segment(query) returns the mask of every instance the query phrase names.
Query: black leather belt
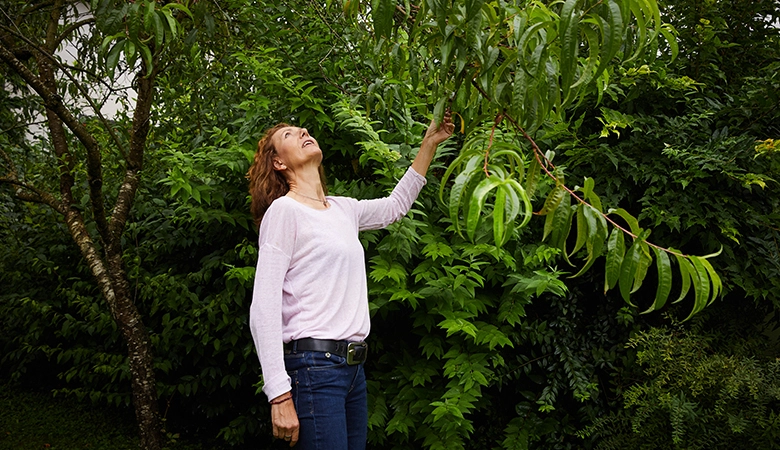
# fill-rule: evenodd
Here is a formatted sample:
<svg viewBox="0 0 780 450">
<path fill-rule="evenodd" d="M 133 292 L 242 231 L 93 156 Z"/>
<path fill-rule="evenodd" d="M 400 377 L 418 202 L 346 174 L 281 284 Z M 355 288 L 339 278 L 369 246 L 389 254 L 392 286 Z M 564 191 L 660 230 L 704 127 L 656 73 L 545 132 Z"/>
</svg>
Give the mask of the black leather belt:
<svg viewBox="0 0 780 450">
<path fill-rule="evenodd" d="M 365 362 L 367 354 L 367 343 L 362 341 L 358 342 L 350 342 L 342 340 L 332 340 L 308 338 L 302 338 L 304 339 L 294 340 L 288 343 L 284 344 L 284 354 L 290 354 L 305 351 L 326 352 L 346 358 L 349 365 L 356 365 Z"/>
</svg>

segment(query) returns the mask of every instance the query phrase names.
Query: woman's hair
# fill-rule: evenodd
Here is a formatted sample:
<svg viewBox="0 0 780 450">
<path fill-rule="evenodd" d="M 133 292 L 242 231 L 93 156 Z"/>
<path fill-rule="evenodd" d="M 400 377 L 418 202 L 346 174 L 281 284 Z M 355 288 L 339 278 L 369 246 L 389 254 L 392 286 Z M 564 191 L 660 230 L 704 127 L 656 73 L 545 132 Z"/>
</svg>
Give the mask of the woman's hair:
<svg viewBox="0 0 780 450">
<path fill-rule="evenodd" d="M 286 123 L 280 123 L 268 129 L 258 143 L 258 147 L 254 157 L 254 163 L 250 166 L 247 176 L 249 183 L 249 191 L 251 198 L 251 204 L 250 209 L 256 226 L 259 226 L 263 216 L 274 200 L 285 195 L 289 192 L 289 184 L 281 172 L 274 169 L 274 158 L 277 153 L 272 141 L 273 135 L 280 129 L 292 126 Z M 320 164 L 319 171 L 320 179 L 324 193 L 327 195 L 323 166 Z"/>
</svg>

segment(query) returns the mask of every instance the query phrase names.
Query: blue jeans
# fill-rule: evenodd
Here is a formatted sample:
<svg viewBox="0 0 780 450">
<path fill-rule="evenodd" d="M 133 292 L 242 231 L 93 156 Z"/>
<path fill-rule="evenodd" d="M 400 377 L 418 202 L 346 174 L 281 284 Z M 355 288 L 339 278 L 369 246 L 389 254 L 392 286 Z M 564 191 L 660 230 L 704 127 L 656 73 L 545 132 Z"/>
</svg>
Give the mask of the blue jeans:
<svg viewBox="0 0 780 450">
<path fill-rule="evenodd" d="M 292 395 L 300 424 L 299 441 L 296 448 L 303 450 L 362 450 L 366 448 L 368 414 L 365 374 L 363 364 L 348 366 L 345 358 L 331 353 L 303 351 L 285 355 L 285 367 L 292 381 Z"/>
</svg>

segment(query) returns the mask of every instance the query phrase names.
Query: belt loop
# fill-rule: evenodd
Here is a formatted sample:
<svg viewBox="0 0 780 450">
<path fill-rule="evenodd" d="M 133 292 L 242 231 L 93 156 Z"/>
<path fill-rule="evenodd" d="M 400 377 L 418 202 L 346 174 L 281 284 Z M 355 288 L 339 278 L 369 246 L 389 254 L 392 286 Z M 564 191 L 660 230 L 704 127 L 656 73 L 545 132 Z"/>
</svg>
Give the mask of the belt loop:
<svg viewBox="0 0 780 450">
<path fill-rule="evenodd" d="M 296 340 L 292 340 L 291 343 L 292 344 L 291 353 L 296 354 L 297 354 L 297 347 L 298 341 Z"/>
</svg>

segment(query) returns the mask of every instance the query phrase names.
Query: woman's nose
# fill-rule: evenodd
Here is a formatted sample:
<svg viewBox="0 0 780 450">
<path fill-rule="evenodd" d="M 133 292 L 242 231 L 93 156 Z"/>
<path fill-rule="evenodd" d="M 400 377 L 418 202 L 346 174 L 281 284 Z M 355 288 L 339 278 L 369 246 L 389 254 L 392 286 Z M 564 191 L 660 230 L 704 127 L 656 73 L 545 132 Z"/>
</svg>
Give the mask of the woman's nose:
<svg viewBox="0 0 780 450">
<path fill-rule="evenodd" d="M 301 129 L 302 137 L 306 137 L 310 136 L 308 130 L 304 128 Z"/>
</svg>

